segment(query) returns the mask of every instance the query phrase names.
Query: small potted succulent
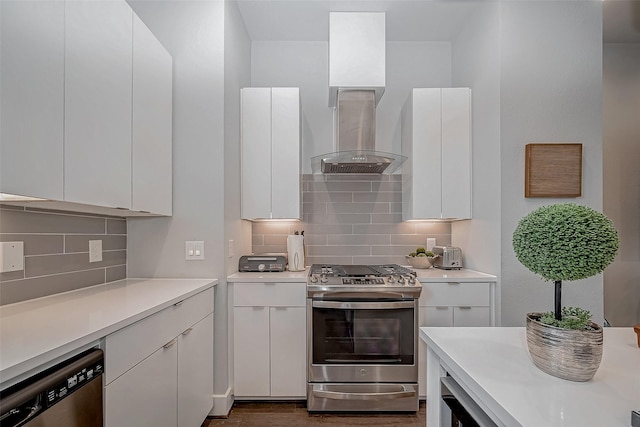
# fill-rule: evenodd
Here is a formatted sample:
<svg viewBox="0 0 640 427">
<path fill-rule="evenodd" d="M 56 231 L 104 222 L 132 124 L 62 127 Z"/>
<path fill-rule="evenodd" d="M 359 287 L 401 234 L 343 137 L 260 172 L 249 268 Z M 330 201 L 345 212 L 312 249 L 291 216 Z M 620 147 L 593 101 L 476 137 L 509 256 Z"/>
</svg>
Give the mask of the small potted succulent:
<svg viewBox="0 0 640 427">
<path fill-rule="evenodd" d="M 619 243 L 618 234 L 611 221 L 604 215 L 588 207 L 572 203 L 561 203 L 538 208 L 521 219 L 513 234 L 513 246 L 516 257 L 523 265 L 546 281 L 553 281 L 555 285 L 555 310 L 545 313 L 527 313 L 527 343 L 534 364 L 543 371 L 554 376 L 574 381 L 589 381 L 595 374 L 602 358 L 602 327 L 591 321 L 591 315 L 588 311 L 574 307 L 562 307 L 561 299 L 562 281 L 571 281 L 588 278 L 602 272 L 615 258 Z"/>
</svg>

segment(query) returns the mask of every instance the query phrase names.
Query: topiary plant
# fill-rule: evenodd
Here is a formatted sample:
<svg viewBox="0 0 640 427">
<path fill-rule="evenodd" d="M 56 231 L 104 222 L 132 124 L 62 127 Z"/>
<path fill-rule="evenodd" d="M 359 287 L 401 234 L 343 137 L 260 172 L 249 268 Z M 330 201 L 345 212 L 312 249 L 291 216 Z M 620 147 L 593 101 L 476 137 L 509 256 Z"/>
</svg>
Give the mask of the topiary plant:
<svg viewBox="0 0 640 427">
<path fill-rule="evenodd" d="M 618 234 L 611 221 L 605 215 L 590 208 L 572 203 L 561 203 L 538 208 L 521 219 L 513 234 L 513 247 L 517 259 L 532 272 L 539 275 L 546 281 L 555 281 L 555 305 L 554 316 L 558 323 L 554 326 L 561 326 L 562 313 L 561 306 L 561 286 L 563 280 L 572 281 L 591 277 L 603 271 L 613 260 L 617 254 L 619 243 Z"/>
</svg>

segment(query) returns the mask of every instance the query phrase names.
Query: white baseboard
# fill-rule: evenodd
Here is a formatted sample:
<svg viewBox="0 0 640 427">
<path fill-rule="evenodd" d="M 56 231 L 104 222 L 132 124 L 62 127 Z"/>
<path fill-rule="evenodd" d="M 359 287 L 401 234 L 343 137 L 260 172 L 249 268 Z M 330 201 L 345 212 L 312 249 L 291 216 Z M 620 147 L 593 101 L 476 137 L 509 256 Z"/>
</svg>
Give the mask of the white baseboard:
<svg viewBox="0 0 640 427">
<path fill-rule="evenodd" d="M 214 404 L 212 409 L 209 414 L 209 416 L 228 416 L 229 413 L 233 405 L 234 400 L 231 388 L 228 388 L 224 394 L 215 395 L 213 396 Z"/>
</svg>

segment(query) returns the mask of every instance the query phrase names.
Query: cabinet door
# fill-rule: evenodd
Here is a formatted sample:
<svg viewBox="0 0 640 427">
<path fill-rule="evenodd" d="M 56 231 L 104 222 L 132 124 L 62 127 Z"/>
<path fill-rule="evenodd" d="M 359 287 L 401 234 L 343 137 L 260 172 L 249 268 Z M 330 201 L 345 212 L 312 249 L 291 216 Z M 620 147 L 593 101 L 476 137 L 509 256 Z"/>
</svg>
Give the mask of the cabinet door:
<svg viewBox="0 0 640 427">
<path fill-rule="evenodd" d="M 469 88 L 442 88 L 442 95 L 442 216 L 448 218 L 471 218 L 471 137 L 470 92 Z"/>
<path fill-rule="evenodd" d="M 241 107 L 242 111 L 241 124 L 241 208 L 241 217 L 244 219 L 269 218 L 271 213 L 271 185 L 272 181 L 271 170 L 271 88 L 243 88 L 241 92 Z"/>
<path fill-rule="evenodd" d="M 271 156 L 272 160 L 271 168 L 272 172 L 272 198 L 271 202 L 273 218 L 301 218 L 301 208 L 300 197 L 301 193 L 300 180 L 300 168 L 301 158 L 300 143 L 301 139 L 300 128 L 300 100 L 298 88 L 272 88 L 272 152 Z"/>
<path fill-rule="evenodd" d="M 213 406 L 213 313 L 186 330 L 179 336 L 178 353 L 178 426 L 198 426 L 202 424 Z"/>
<path fill-rule="evenodd" d="M 65 145 L 64 167 L 65 200 L 108 207 L 131 208 L 131 111 L 132 89 L 132 11 L 124 0 L 111 1 L 69 1 L 65 3 Z"/>
<path fill-rule="evenodd" d="M 236 397 L 257 397 L 270 395 L 269 324 L 269 307 L 234 307 L 234 393 Z"/>
<path fill-rule="evenodd" d="M 306 307 L 270 307 L 271 365 L 271 396 L 300 397 L 306 397 Z"/>
<path fill-rule="evenodd" d="M 63 200 L 63 144 L 64 92 L 64 1 L 1 1 L 1 45 L 0 49 L 2 68 L 0 75 L 1 102 L 0 173 L 1 192 L 59 200 Z"/>
<path fill-rule="evenodd" d="M 132 209 L 166 215 L 171 215 L 172 211 L 172 57 L 135 13 L 133 19 L 133 89 L 132 124 L 133 128 L 132 153 Z"/>
<path fill-rule="evenodd" d="M 479 326 L 477 327 L 491 326 L 490 313 L 490 307 L 461 306 L 461 307 L 453 307 L 454 326 Z"/>
<path fill-rule="evenodd" d="M 441 138 L 442 131 L 441 112 L 441 92 L 439 88 L 421 88 L 413 90 L 413 113 L 411 118 L 413 123 L 412 153 L 410 154 L 412 161 L 412 169 L 411 184 L 413 199 L 413 208 L 410 219 L 417 218 L 441 218 L 442 214 L 441 194 L 442 182 L 442 168 L 441 157 L 442 153 Z"/>
<path fill-rule="evenodd" d="M 167 348 L 162 347 L 114 381 L 105 387 L 105 427 L 113 427 L 132 426 L 175 427 L 177 422 L 176 402 L 177 398 L 177 346 L 175 341 L 172 345 L 167 344 Z"/>
</svg>

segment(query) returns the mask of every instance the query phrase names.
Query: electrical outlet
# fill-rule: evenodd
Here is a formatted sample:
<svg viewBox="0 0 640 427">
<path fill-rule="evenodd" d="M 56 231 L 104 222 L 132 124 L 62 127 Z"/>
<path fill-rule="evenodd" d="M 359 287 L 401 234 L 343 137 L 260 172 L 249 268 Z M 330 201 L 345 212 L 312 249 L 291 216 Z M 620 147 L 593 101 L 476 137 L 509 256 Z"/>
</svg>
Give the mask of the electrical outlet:
<svg viewBox="0 0 640 427">
<path fill-rule="evenodd" d="M 431 251 L 436 244 L 436 238 L 427 238 L 426 243 L 426 250 L 427 250 Z"/>
<path fill-rule="evenodd" d="M 185 260 L 204 260 L 204 241 L 185 241 Z"/>
<path fill-rule="evenodd" d="M 91 263 L 95 262 L 99 262 L 103 260 L 102 253 L 102 240 L 89 240 L 89 262 Z"/>
<path fill-rule="evenodd" d="M 233 240 L 229 240 L 228 243 L 228 258 L 233 258 L 234 254 L 234 242 Z"/>
</svg>

